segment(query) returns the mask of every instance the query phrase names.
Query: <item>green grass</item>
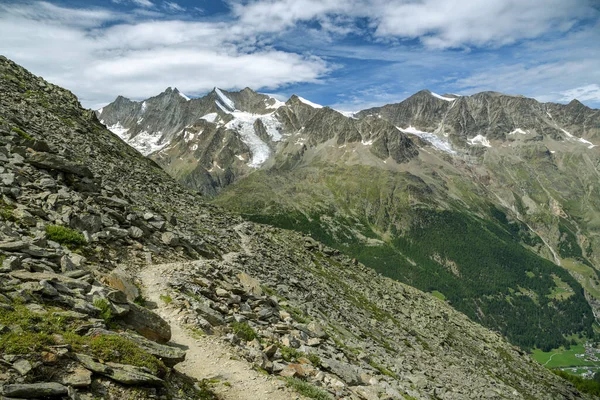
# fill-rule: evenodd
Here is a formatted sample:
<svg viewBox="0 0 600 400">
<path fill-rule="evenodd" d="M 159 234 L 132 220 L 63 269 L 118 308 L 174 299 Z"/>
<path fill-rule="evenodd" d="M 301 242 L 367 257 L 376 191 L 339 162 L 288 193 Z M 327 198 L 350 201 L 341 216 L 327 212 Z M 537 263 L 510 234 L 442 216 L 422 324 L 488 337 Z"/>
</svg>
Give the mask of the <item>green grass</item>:
<svg viewBox="0 0 600 400">
<path fill-rule="evenodd" d="M 168 305 L 168 304 L 172 303 L 173 300 L 170 295 L 164 295 L 162 293 L 159 297 L 164 303 Z"/>
<path fill-rule="evenodd" d="M 442 293 L 436 290 L 433 290 L 431 293 L 431 295 L 441 300 L 446 300 L 446 296 Z"/>
<path fill-rule="evenodd" d="M 101 335 L 96 337 L 91 338 L 89 342 L 89 347 L 94 356 L 104 361 L 108 361 L 132 365 L 139 367 L 146 367 L 155 374 L 166 371 L 166 368 L 162 362 L 139 347 L 133 342 L 118 335 Z"/>
<path fill-rule="evenodd" d="M 11 130 L 15 132 L 24 139 L 29 140 L 33 140 L 33 138 L 28 134 L 24 131 L 17 127 L 12 127 Z"/>
<path fill-rule="evenodd" d="M 94 301 L 94 306 L 100 310 L 100 317 L 105 321 L 106 325 L 110 325 L 113 323 L 114 317 L 112 313 L 112 309 L 110 303 L 105 299 L 98 299 Z"/>
<path fill-rule="evenodd" d="M 600 362 L 587 361 L 574 355 L 579 354 L 583 354 L 585 351 L 583 343 L 571 346 L 569 350 L 563 347 L 546 352 L 539 350 L 533 350 L 532 355 L 535 360 L 549 368 L 573 367 L 580 366 L 600 366 Z"/>
<path fill-rule="evenodd" d="M 55 225 L 48 225 L 45 229 L 47 238 L 58 243 L 69 246 L 79 246 L 83 245 L 87 243 L 83 234 L 75 230 L 71 229 L 67 227 Z"/>
<path fill-rule="evenodd" d="M 331 400 L 332 398 L 329 394 L 323 390 L 312 385 L 306 382 L 296 378 L 286 378 L 287 386 L 292 388 L 298 393 L 311 399 L 320 400 Z"/>
<path fill-rule="evenodd" d="M 234 333 L 243 339 L 247 341 L 251 341 L 258 338 L 257 334 L 252 327 L 246 323 L 233 322 L 231 326 Z"/>
</svg>

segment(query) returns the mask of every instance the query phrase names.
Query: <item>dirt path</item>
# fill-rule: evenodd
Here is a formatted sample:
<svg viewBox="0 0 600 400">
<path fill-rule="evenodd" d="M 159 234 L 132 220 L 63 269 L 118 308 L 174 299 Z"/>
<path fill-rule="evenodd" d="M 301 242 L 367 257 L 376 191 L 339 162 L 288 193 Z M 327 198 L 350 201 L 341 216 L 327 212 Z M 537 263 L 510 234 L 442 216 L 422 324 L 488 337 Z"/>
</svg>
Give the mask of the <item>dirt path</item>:
<svg viewBox="0 0 600 400">
<path fill-rule="evenodd" d="M 214 387 L 214 391 L 224 400 L 260 399 L 269 400 L 279 400 L 302 399 L 297 393 L 289 391 L 283 382 L 253 370 L 251 364 L 243 360 L 238 360 L 228 346 L 212 336 L 199 336 L 187 329 L 180 323 L 176 308 L 165 304 L 160 298 L 161 294 L 168 294 L 169 290 L 166 285 L 166 276 L 174 269 L 181 266 L 177 264 L 159 264 L 148 266 L 140 272 L 139 277 L 143 285 L 142 290 L 145 297 L 159 306 L 154 311 L 170 323 L 172 334 L 171 343 L 186 348 L 186 360 L 174 367 L 180 372 L 200 380 L 205 379 L 220 380 Z"/>
</svg>

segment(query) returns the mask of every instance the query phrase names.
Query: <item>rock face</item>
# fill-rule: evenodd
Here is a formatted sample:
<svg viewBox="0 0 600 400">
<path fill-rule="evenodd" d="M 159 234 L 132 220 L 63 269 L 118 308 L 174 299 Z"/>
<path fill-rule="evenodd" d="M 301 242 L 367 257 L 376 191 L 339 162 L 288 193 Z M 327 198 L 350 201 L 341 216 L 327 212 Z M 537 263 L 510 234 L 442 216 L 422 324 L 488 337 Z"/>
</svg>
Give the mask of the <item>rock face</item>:
<svg viewBox="0 0 600 400">
<path fill-rule="evenodd" d="M 73 94 L 43 81 L 6 59 L 0 57 L 0 154 L 4 155 L 1 172 L 12 176 L 1 181 L 0 251 L 5 260 L 0 270 L 0 340 L 2 396 L 28 398 L 66 395 L 72 398 L 151 398 L 174 399 L 207 397 L 200 387 L 169 368 L 183 358 L 182 353 L 151 341 L 167 341 L 170 331 L 164 320 L 130 299 L 136 292 L 122 282 L 127 294 L 105 284 L 107 276 L 121 263 L 128 272 L 170 263 L 163 280 L 171 289 L 169 298 L 189 327 L 222 337 L 238 354 L 271 374 L 300 377 L 329 396 L 340 398 L 473 398 L 585 398 L 570 385 L 535 362 L 500 336 L 478 325 L 443 302 L 417 290 L 376 274 L 373 270 L 299 234 L 245 222 L 180 186 L 156 165 L 106 130 L 91 112 L 82 109 Z M 91 174 L 79 174 L 55 164 L 37 164 L 26 161 L 41 151 L 88 167 Z M 323 139 L 340 138 L 342 131 L 323 132 Z M 242 93 L 234 102 L 253 103 L 251 95 Z M 230 104 L 216 91 L 221 107 L 231 109 Z M 292 114 L 299 118 L 318 111 L 306 110 Z M 29 143 L 44 141 L 34 150 Z M 305 103 L 291 105 L 301 111 Z M 142 232 L 131 235 L 133 226 Z M 349 135 L 345 143 L 357 139 Z"/>
</svg>

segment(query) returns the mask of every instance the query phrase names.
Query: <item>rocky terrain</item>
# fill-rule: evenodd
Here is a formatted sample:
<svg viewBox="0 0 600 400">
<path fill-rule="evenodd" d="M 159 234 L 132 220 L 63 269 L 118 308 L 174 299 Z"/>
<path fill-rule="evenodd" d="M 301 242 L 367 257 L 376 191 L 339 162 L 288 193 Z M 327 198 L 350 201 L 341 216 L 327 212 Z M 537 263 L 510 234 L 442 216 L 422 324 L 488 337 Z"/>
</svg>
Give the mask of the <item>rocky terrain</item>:
<svg viewBox="0 0 600 400">
<path fill-rule="evenodd" d="M 487 330 L 434 297 L 388 278 L 302 234 L 247 222 L 205 202 L 203 198 L 179 185 L 156 165 L 104 128 L 93 112 L 83 110 L 74 95 L 31 74 L 5 58 L 0 58 L 0 152 L 2 184 L 0 298 L 0 382 L 4 398 L 137 399 L 238 398 L 246 387 L 246 398 L 284 398 L 297 397 L 362 399 L 423 398 L 508 398 L 571 399 L 584 397 L 568 383 L 536 363 L 496 333 Z M 230 349 L 232 360 L 218 359 L 210 367 L 198 362 L 199 352 L 190 338 L 196 339 L 199 348 Z M 255 383 L 227 378 L 227 365 Z M 212 376 L 205 371 L 224 371 Z"/>
</svg>

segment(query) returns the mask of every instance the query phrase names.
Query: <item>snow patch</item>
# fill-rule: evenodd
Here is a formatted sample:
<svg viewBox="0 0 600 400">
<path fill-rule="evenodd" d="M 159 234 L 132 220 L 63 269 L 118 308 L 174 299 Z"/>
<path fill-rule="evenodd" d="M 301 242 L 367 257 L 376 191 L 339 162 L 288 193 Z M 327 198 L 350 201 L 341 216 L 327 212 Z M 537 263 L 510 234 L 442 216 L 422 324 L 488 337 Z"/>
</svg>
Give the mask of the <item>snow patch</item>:
<svg viewBox="0 0 600 400">
<path fill-rule="evenodd" d="M 242 161 L 243 161 L 245 160 L 243 156 L 239 155 L 235 155 L 236 158 Z"/>
<path fill-rule="evenodd" d="M 514 135 L 518 133 L 523 134 L 527 134 L 529 133 L 525 131 L 520 128 L 516 128 L 516 129 L 509 133 L 509 135 Z"/>
<path fill-rule="evenodd" d="M 452 149 L 451 144 L 446 140 L 440 139 L 436 134 L 428 132 L 424 132 L 417 129 L 411 126 L 404 129 L 399 127 L 395 127 L 400 131 L 418 136 L 428 142 L 435 147 L 441 150 L 450 154 L 456 154 L 456 151 Z"/>
<path fill-rule="evenodd" d="M 367 141 L 361 140 L 361 144 L 365 145 L 366 146 L 371 146 L 373 144 L 373 140 L 369 140 Z"/>
<path fill-rule="evenodd" d="M 355 111 L 345 111 L 335 110 L 338 112 L 345 116 L 345 117 L 353 119 L 357 119 L 356 116 L 357 112 Z"/>
<path fill-rule="evenodd" d="M 97 110 L 98 114 L 102 114 L 103 110 L 103 107 Z"/>
<path fill-rule="evenodd" d="M 143 119 L 143 117 L 142 117 L 138 119 L 136 123 L 138 124 L 136 125 L 140 125 L 142 123 Z"/>
<path fill-rule="evenodd" d="M 278 109 L 284 106 L 285 106 L 285 102 L 283 102 L 273 97 L 269 96 L 271 98 L 269 99 L 264 99 L 265 103 L 267 103 L 270 99 L 274 100 L 275 101 L 274 104 L 270 105 L 271 104 L 266 104 L 266 107 L 268 109 Z"/>
<path fill-rule="evenodd" d="M 566 134 L 569 138 L 573 138 L 574 136 L 569 132 L 564 129 L 560 128 L 562 132 Z"/>
<path fill-rule="evenodd" d="M 487 147 L 491 148 L 492 147 L 489 141 L 486 137 L 479 134 L 479 135 L 476 136 L 470 139 L 467 139 L 468 144 L 471 145 L 476 145 L 478 144 Z"/>
<path fill-rule="evenodd" d="M 213 123 L 217 120 L 218 116 L 218 114 L 216 113 L 209 113 L 199 118 L 209 122 Z"/>
<path fill-rule="evenodd" d="M 432 96 L 433 96 L 439 99 L 446 101 L 453 101 L 456 99 L 452 98 L 445 97 L 433 92 L 430 92 Z"/>
<path fill-rule="evenodd" d="M 147 107 L 147 103 L 144 101 L 141 106 L 141 113 L 144 113 L 146 111 Z"/>
<path fill-rule="evenodd" d="M 323 106 L 310 101 L 302 97 L 298 96 L 298 98 L 301 102 L 310 106 L 317 109 L 323 108 Z"/>
<path fill-rule="evenodd" d="M 221 104 L 217 101 L 217 105 L 222 109 L 224 109 L 220 106 L 222 105 L 230 111 L 234 111 L 235 109 L 235 103 L 224 94 L 220 89 L 215 87 L 215 91 L 219 99 Z M 227 112 L 226 110 L 223 111 Z"/>
<path fill-rule="evenodd" d="M 595 145 L 591 142 L 582 138 L 578 138 L 573 135 L 569 132 L 564 129 L 560 128 L 562 132 L 566 134 L 568 138 L 573 139 L 577 141 L 585 144 L 588 145 L 588 148 L 591 149 L 597 146 L 598 145 Z"/>
<path fill-rule="evenodd" d="M 107 130 L 108 129 L 115 134 L 125 141 L 127 142 L 128 140 L 127 134 L 129 130 L 123 127 L 120 122 L 118 122 L 110 126 L 107 126 Z M 100 122 L 104 123 L 103 121 Z"/>
<path fill-rule="evenodd" d="M 194 144 L 191 149 L 192 151 L 196 151 L 198 149 L 198 145 L 196 144 Z"/>
<path fill-rule="evenodd" d="M 178 91 L 178 94 L 187 101 L 191 100 L 190 99 L 189 97 L 182 93 L 183 92 Z"/>
</svg>

